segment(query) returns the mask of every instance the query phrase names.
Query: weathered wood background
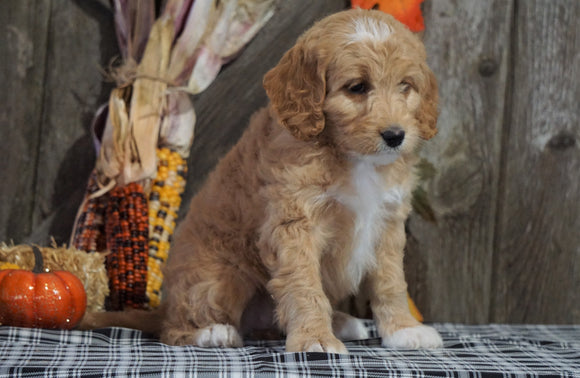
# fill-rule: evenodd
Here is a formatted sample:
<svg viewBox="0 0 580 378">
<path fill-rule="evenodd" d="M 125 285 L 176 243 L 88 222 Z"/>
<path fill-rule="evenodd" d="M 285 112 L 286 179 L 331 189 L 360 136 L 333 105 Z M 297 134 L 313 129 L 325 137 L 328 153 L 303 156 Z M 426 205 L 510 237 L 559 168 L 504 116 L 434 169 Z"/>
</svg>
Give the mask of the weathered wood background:
<svg viewBox="0 0 580 378">
<path fill-rule="evenodd" d="M 421 184 L 435 220 L 414 213 L 410 220 L 406 266 L 411 292 L 427 320 L 462 322 L 580 323 L 580 45 L 580 2 L 576 0 L 425 0 L 424 7 L 426 26 L 424 37 L 432 67 L 440 82 L 441 110 L 438 136 L 426 145 L 423 155 L 429 168 Z M 95 157 L 88 128 L 95 109 L 107 99 L 111 85 L 103 79 L 102 70 L 117 53 L 112 16 L 106 0 L 1 0 L 0 5 L 0 124 L 0 241 L 48 243 L 50 235 L 59 243 L 66 242 Z M 282 0 L 275 16 L 235 62 L 227 66 L 209 89 L 195 98 L 198 116 L 185 203 L 191 198 L 215 163 L 239 138 L 252 112 L 267 102 L 260 78 L 314 20 L 345 7 L 345 0 Z"/>
</svg>

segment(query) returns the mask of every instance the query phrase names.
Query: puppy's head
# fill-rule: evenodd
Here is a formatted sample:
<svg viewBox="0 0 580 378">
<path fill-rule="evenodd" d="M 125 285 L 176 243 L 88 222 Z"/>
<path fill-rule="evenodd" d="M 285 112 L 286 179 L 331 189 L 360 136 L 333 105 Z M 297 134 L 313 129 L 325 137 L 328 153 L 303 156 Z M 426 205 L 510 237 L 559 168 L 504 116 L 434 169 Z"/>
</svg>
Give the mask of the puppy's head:
<svg viewBox="0 0 580 378">
<path fill-rule="evenodd" d="M 351 10 L 332 15 L 319 22 L 298 39 L 296 45 L 285 54 L 277 66 L 267 73 L 264 79 L 264 86 L 271 102 L 271 106 L 282 124 L 297 138 L 307 140 L 324 133 L 343 153 L 356 156 L 367 156 L 379 163 L 391 161 L 393 157 L 405 152 L 414 150 L 420 139 L 430 139 L 436 134 L 437 106 L 437 85 L 434 75 L 427 66 L 425 50 L 420 40 L 405 27 L 390 16 L 378 11 Z"/>
</svg>

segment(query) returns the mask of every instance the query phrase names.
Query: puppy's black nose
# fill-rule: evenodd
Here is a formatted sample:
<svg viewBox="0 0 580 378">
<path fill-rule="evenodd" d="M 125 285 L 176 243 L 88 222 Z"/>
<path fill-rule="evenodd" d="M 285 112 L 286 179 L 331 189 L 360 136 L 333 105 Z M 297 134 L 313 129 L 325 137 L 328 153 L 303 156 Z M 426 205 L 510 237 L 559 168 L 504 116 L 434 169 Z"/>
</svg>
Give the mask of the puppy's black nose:
<svg viewBox="0 0 580 378">
<path fill-rule="evenodd" d="M 399 146 L 403 141 L 405 136 L 405 132 L 401 127 L 397 126 L 392 126 L 387 129 L 380 134 L 388 146 L 393 148 Z"/>
</svg>

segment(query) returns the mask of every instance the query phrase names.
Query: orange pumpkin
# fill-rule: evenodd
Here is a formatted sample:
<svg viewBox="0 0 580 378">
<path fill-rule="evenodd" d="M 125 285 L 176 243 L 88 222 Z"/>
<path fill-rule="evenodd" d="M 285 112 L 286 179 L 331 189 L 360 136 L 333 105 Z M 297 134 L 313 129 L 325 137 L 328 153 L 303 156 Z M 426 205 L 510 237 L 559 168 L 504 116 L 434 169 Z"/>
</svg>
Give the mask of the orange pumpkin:
<svg viewBox="0 0 580 378">
<path fill-rule="evenodd" d="M 86 309 L 86 294 L 83 284 L 74 274 L 64 271 L 47 272 L 43 270 L 43 260 L 39 249 L 33 245 L 33 251 L 35 258 L 35 266 L 32 271 L 8 269 L 0 271 L 0 325 L 5 325 L 25 327 L 73 329 L 80 321 Z"/>
<path fill-rule="evenodd" d="M 392 15 L 396 19 L 407 26 L 411 31 L 416 32 L 423 31 L 425 27 L 420 5 L 425 0 L 351 0 L 351 7 L 354 8 L 370 9 L 375 8 Z"/>
</svg>

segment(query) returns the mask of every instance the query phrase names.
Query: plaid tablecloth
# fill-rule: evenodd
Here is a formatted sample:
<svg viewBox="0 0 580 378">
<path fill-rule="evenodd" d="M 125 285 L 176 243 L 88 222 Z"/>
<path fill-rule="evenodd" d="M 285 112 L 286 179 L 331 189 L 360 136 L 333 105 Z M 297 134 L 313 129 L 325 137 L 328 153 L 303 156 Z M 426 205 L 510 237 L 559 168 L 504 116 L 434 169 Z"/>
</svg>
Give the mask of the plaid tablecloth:
<svg viewBox="0 0 580 378">
<path fill-rule="evenodd" d="M 250 377 L 259 376 L 284 377 L 288 376 L 371 377 L 486 377 L 521 376 L 553 376 L 580 377 L 580 326 L 492 325 L 478 326 L 451 324 L 434 324 L 444 338 L 444 348 L 430 351 L 395 350 L 381 347 L 374 325 L 370 320 L 368 324 L 372 337 L 366 340 L 347 342 L 348 355 L 317 353 L 285 353 L 282 341 L 258 342 L 247 342 L 243 349 L 207 349 L 189 346 L 181 347 L 168 346 L 138 331 L 119 328 L 110 328 L 92 331 L 61 331 L 0 327 L 0 376 L 102 377 L 127 376 L 220 376 Z"/>
</svg>

